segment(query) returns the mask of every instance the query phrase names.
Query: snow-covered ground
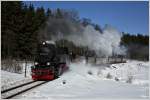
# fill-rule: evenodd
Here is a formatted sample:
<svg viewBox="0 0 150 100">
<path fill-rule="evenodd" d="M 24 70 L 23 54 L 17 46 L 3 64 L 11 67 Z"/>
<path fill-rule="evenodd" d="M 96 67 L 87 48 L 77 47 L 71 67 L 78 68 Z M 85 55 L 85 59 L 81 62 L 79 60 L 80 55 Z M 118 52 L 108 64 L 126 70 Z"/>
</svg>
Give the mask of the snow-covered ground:
<svg viewBox="0 0 150 100">
<path fill-rule="evenodd" d="M 141 85 L 148 86 L 149 84 L 149 62 L 133 61 L 127 61 L 127 63 L 113 64 L 108 68 L 105 68 L 107 69 L 101 71 L 100 76 L 101 77 L 107 77 L 108 73 L 109 75 L 110 73 L 111 79 L 115 80 L 115 78 L 119 80 L 118 81 L 132 83 L 130 84 Z M 129 81 L 130 79 L 130 82 Z"/>
<path fill-rule="evenodd" d="M 120 98 L 141 99 L 148 99 L 149 95 L 148 75 L 149 69 L 149 64 L 148 62 L 130 61 L 126 62 L 128 63 L 120 64 L 114 64 L 109 67 L 110 66 L 101 65 L 95 66 L 97 65 L 86 64 L 84 60 L 82 60 L 82 61 L 70 64 L 70 70 L 65 73 L 59 78 L 49 82 L 49 83 L 43 85 L 16 97 L 15 98 L 36 99 L 48 99 L 52 100 L 61 99 L 59 100 L 68 99 L 82 99 L 87 100 L 91 99 L 91 100 L 95 99 L 99 100 L 101 98 L 113 99 Z M 132 81 L 128 83 L 127 82 L 127 81 L 130 76 L 132 76 Z M 115 81 L 115 76 L 119 80 Z M 111 77 L 108 77 L 108 73 L 109 73 Z M 62 83 L 65 82 L 65 84 Z"/>
<path fill-rule="evenodd" d="M 26 67 L 27 71 L 26 73 L 27 73 L 25 78 L 25 63 L 23 63 L 21 64 L 23 68 L 22 73 L 18 74 L 19 73 L 13 73 L 1 70 L 1 90 L 2 90 L 18 85 L 24 83 L 28 81 L 31 81 L 31 74 L 30 76 L 31 72 L 31 67 L 32 63 L 28 63 L 27 65 L 27 69 Z"/>
</svg>

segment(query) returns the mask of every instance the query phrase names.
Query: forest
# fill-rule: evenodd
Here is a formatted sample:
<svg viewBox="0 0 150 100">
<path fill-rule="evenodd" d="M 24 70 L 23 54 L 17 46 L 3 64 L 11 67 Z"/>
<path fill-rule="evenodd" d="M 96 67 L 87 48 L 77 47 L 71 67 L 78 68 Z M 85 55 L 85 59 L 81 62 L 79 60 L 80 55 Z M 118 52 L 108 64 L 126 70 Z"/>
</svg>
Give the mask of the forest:
<svg viewBox="0 0 150 100">
<path fill-rule="evenodd" d="M 47 39 L 47 35 L 43 33 L 42 35 L 43 30 L 46 26 L 48 20 L 54 20 L 54 19 L 58 21 L 61 20 L 59 25 L 53 25 L 50 30 L 49 28 L 49 32 L 48 36 L 50 37 L 54 34 L 57 34 L 59 28 L 60 29 L 62 33 L 67 33 L 71 32 L 69 26 L 62 20 L 66 20 L 72 23 L 77 23 L 74 25 L 81 25 L 85 27 L 85 26 L 89 25 L 93 26 L 96 30 L 102 33 L 102 28 L 97 24 L 93 23 L 90 19 L 86 18 L 81 19 L 77 11 L 70 9 L 72 10 L 66 10 L 58 8 L 55 10 L 51 10 L 49 7 L 46 11 L 43 7 L 36 8 L 36 10 L 32 4 L 28 5 L 24 4 L 24 2 L 18 1 L 13 2 L 9 1 L 2 1 L 1 4 L 1 55 L 2 59 L 12 58 L 14 59 L 18 59 L 34 58 L 36 51 L 37 46 L 40 41 Z M 127 49 L 127 57 L 132 59 L 145 60 L 149 60 L 149 36 L 147 35 L 143 35 L 139 34 L 135 35 L 131 35 L 131 33 L 126 33 L 122 32 L 121 45 L 124 45 Z M 87 50 L 87 47 L 80 47 L 67 40 L 61 40 L 57 41 L 58 45 L 61 45 L 62 41 L 63 41 L 63 43 L 68 45 L 71 51 L 74 51 L 74 53 L 80 55 L 84 55 L 86 50 Z M 61 25 L 63 26 L 58 26 Z"/>
</svg>

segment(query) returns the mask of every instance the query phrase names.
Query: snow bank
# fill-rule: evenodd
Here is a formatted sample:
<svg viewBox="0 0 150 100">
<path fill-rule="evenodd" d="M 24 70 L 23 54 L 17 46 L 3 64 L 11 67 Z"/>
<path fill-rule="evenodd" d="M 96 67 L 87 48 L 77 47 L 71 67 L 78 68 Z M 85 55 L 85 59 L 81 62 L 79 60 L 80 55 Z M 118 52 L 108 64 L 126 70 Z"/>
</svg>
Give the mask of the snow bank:
<svg viewBox="0 0 150 100">
<path fill-rule="evenodd" d="M 116 79 L 114 78 L 120 79 L 118 80 L 122 82 L 126 82 L 130 79 L 128 78 L 132 78 L 130 83 L 140 85 L 148 85 L 149 73 L 149 62 L 132 61 L 131 61 L 127 61 L 127 63 L 113 64 L 109 67 L 111 68 L 105 68 L 107 69 L 100 71 L 102 72 L 100 77 L 106 77 L 109 73 L 112 77 L 112 79 Z"/>
<path fill-rule="evenodd" d="M 19 80 L 21 80 L 25 77 L 21 74 L 18 74 L 5 71 L 2 70 L 1 73 L 1 84 L 2 86 L 7 84 L 11 84 Z"/>
</svg>

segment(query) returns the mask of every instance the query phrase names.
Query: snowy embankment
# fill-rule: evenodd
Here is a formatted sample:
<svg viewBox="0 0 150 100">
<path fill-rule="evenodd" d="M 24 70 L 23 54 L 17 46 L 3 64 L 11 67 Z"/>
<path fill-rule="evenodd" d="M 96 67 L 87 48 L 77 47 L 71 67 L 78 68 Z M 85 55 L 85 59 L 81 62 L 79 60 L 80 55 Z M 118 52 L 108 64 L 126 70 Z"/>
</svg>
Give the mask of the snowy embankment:
<svg viewBox="0 0 150 100">
<path fill-rule="evenodd" d="M 110 75 L 110 79 L 111 79 L 123 82 L 131 83 L 131 84 L 148 86 L 149 82 L 149 62 L 135 61 L 127 61 L 127 63 L 113 64 L 108 68 L 105 68 L 107 69 L 101 71 L 100 77 L 108 77 L 106 76 Z"/>
<path fill-rule="evenodd" d="M 145 99 L 146 97 L 148 100 L 148 84 L 146 83 L 142 84 L 135 84 L 136 82 L 137 81 L 140 82 L 144 80 L 145 82 L 148 81 L 148 75 L 149 67 L 148 63 L 144 62 L 132 61 L 122 64 L 115 64 L 111 65 L 111 67 L 103 65 L 95 66 L 90 64 L 86 64 L 84 60 L 82 62 L 78 62 L 70 64 L 70 70 L 62 75 L 58 79 L 51 81 L 48 83 L 44 85 L 32 90 L 25 93 L 14 98 L 36 99 L 48 99 L 53 100 L 60 99 L 58 100 L 69 99 L 77 99 L 81 100 L 82 99 L 87 100 L 91 100 L 95 99 L 98 100 L 101 98 L 105 98 L 109 99 L 116 98 L 126 98 L 134 99 L 141 98 Z M 136 81 L 131 81 L 134 83 L 127 83 L 123 80 L 126 80 L 126 74 L 125 70 L 127 70 L 127 69 L 123 67 L 129 66 L 128 65 L 136 67 L 135 69 L 140 71 L 135 73 L 135 70 L 130 69 L 131 73 L 133 71 L 132 75 L 136 77 L 132 78 Z M 107 72 L 108 73 L 113 77 L 109 78 L 107 76 Z M 120 80 L 116 81 L 114 80 L 116 76 Z M 121 69 L 124 72 L 120 72 Z M 124 73 L 122 74 L 117 74 L 119 73 Z M 115 70 L 118 69 L 118 71 Z"/>
<path fill-rule="evenodd" d="M 30 69 L 32 64 L 30 63 L 27 64 L 27 68 L 26 77 L 25 76 L 25 63 L 22 63 L 21 66 L 23 67 L 22 71 L 23 72 L 19 74 L 17 73 L 13 73 L 1 70 L 1 90 L 7 89 L 11 87 L 17 86 L 18 85 L 32 80 L 31 77 L 30 73 L 31 75 L 31 69 Z"/>
</svg>

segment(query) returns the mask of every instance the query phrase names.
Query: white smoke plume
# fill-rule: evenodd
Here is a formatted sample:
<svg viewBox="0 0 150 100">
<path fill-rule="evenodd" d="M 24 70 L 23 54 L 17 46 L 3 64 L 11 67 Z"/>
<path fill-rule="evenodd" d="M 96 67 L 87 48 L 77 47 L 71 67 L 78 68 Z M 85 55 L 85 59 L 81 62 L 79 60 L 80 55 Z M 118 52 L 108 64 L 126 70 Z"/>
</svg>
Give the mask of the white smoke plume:
<svg viewBox="0 0 150 100">
<path fill-rule="evenodd" d="M 51 34 L 51 39 L 55 41 L 56 40 L 61 39 L 65 39 L 69 41 L 72 41 L 75 45 L 80 46 L 86 46 L 91 50 L 95 50 L 97 54 L 97 55 L 104 56 L 112 56 L 114 54 L 118 54 L 125 55 L 126 51 L 125 47 L 121 46 L 123 47 L 120 46 L 121 38 L 121 33 L 117 30 L 111 26 L 110 25 L 106 25 L 103 30 L 103 33 L 101 33 L 94 28 L 93 26 L 89 25 L 85 27 L 78 23 L 74 23 L 70 21 L 63 19 L 52 19 L 47 22 L 48 23 L 46 29 L 47 29 L 46 34 L 49 34 L 49 32 L 52 28 L 53 29 L 58 31 L 54 34 Z M 46 36 L 49 37 L 49 35 Z"/>
<path fill-rule="evenodd" d="M 125 53 L 125 49 L 124 47 L 120 47 L 121 36 L 120 32 L 119 32 L 115 29 L 112 27 L 108 25 L 106 25 L 103 31 L 103 33 L 98 32 L 100 31 L 95 30 L 93 26 L 88 25 L 88 26 L 85 27 L 83 32 L 82 35 L 80 35 L 72 34 L 64 38 L 66 39 L 73 42 L 74 43 L 79 46 L 79 45 L 84 46 L 88 46 L 89 49 L 94 50 L 95 50 L 98 55 L 101 55 L 110 56 L 114 53 L 115 54 L 120 54 L 124 55 Z"/>
</svg>

